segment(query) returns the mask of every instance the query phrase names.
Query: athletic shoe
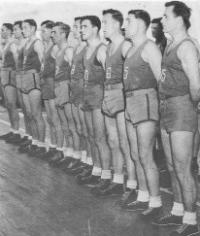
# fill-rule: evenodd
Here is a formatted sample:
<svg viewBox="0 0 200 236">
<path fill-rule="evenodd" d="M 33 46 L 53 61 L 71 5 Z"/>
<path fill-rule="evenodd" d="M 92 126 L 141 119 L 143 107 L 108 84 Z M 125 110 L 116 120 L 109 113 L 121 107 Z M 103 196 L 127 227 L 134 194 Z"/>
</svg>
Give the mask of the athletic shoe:
<svg viewBox="0 0 200 236">
<path fill-rule="evenodd" d="M 107 188 L 100 190 L 99 189 L 98 196 L 102 196 L 106 197 L 109 196 L 122 195 L 124 192 L 123 184 L 120 184 L 111 182 L 109 186 Z"/>
<path fill-rule="evenodd" d="M 57 150 L 57 151 L 54 155 L 54 156 L 48 159 L 48 160 L 51 165 L 55 165 L 56 167 L 56 163 L 60 161 L 64 158 L 64 153 L 61 151 Z"/>
<path fill-rule="evenodd" d="M 6 134 L 0 136 L 0 140 L 6 140 L 15 134 L 12 132 L 10 132 Z"/>
<path fill-rule="evenodd" d="M 5 142 L 13 144 L 17 144 L 21 143 L 21 136 L 18 134 L 13 134 L 12 136 L 5 140 Z"/>
<path fill-rule="evenodd" d="M 82 173 L 78 174 L 76 177 L 77 183 L 81 178 L 90 176 L 92 173 L 93 166 L 89 166 L 89 165 L 85 167 Z"/>
<path fill-rule="evenodd" d="M 159 218 L 152 222 L 153 225 L 162 226 L 177 226 L 182 225 L 182 221 L 183 217 L 181 216 L 174 216 L 176 215 L 168 214 L 170 215 L 163 216 Z"/>
<path fill-rule="evenodd" d="M 123 208 L 124 206 L 132 202 L 136 201 L 137 197 L 137 193 L 136 189 L 126 189 L 126 190 L 119 201 L 116 203 L 118 204 Z"/>
<path fill-rule="evenodd" d="M 179 227 L 177 227 L 179 228 L 173 231 L 172 232 L 170 235 L 171 236 L 195 236 L 200 235 L 200 231 L 198 230 L 198 226 L 196 225 L 183 224 Z"/>
<path fill-rule="evenodd" d="M 158 218 L 161 213 L 162 209 L 162 207 L 157 207 L 155 208 L 149 207 L 141 213 L 142 218 L 145 219 L 149 220 L 153 220 L 157 218 Z"/>
<path fill-rule="evenodd" d="M 28 152 L 29 157 L 30 156 L 34 156 L 35 155 L 35 151 L 39 148 L 37 145 L 33 144 L 31 145 L 30 146 Z"/>
<path fill-rule="evenodd" d="M 104 191 L 103 190 L 108 188 L 108 187 L 111 183 L 111 179 L 101 179 L 99 183 L 92 189 L 91 188 L 91 193 L 97 196 L 98 196 L 100 191 Z"/>
<path fill-rule="evenodd" d="M 135 201 L 125 205 L 123 208 L 124 209 L 128 211 L 134 211 L 132 212 L 137 211 L 143 211 L 148 208 L 148 203 L 150 202 L 142 202 L 137 200 Z"/>
<path fill-rule="evenodd" d="M 81 179 L 77 179 L 77 183 L 80 185 L 85 185 L 90 186 L 88 187 L 94 186 L 99 183 L 100 179 L 100 176 L 95 176 L 91 174 L 90 176 L 79 178 Z"/>
</svg>

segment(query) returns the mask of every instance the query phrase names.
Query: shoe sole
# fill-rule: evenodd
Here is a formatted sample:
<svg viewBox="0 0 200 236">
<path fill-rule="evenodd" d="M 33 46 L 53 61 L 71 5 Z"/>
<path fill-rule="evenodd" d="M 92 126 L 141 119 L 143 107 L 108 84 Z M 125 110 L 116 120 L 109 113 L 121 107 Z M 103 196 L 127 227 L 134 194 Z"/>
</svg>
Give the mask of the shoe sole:
<svg viewBox="0 0 200 236">
<path fill-rule="evenodd" d="M 172 226 L 181 226 L 182 224 L 171 223 L 165 224 L 159 224 L 152 222 L 152 225 L 157 226 L 165 227 Z"/>
</svg>

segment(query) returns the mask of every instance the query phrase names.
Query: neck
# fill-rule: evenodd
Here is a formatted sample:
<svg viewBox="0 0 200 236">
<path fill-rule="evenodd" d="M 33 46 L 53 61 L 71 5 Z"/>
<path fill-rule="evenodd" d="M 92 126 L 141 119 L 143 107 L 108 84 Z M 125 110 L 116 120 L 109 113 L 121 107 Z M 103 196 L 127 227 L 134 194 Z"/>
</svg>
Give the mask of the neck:
<svg viewBox="0 0 200 236">
<path fill-rule="evenodd" d="M 62 40 L 59 44 L 58 42 L 58 47 L 59 49 L 63 49 L 65 46 L 66 48 L 67 42 L 66 40 Z"/>
<path fill-rule="evenodd" d="M 122 33 L 117 32 L 113 34 L 109 39 L 111 40 L 112 44 L 117 45 L 123 41 L 124 39 L 124 37 L 120 34 Z"/>
<path fill-rule="evenodd" d="M 12 37 L 8 37 L 5 41 L 7 42 L 5 43 L 8 43 L 12 41 Z"/>
<path fill-rule="evenodd" d="M 143 33 L 138 33 L 132 36 L 131 39 L 131 40 L 136 47 L 142 44 L 147 38 L 146 33 L 142 32 Z"/>
<path fill-rule="evenodd" d="M 29 42 L 35 39 L 35 34 L 31 35 L 28 39 Z"/>
<path fill-rule="evenodd" d="M 174 42 L 178 42 L 185 38 L 186 37 L 188 37 L 188 34 L 186 30 L 182 29 L 178 30 L 176 30 L 170 33 L 170 34 L 172 37 L 172 41 Z"/>
<path fill-rule="evenodd" d="M 87 41 L 88 46 L 91 46 L 92 47 L 97 45 L 100 41 L 100 40 L 99 36 L 95 36 L 97 37 L 94 37 L 88 40 Z"/>
</svg>

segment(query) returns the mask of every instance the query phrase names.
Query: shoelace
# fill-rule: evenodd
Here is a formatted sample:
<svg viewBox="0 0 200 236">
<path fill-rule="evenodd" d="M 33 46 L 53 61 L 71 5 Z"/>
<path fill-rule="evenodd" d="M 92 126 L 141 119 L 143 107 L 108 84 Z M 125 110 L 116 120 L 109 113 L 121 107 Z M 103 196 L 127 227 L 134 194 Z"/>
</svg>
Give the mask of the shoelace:
<svg viewBox="0 0 200 236">
<path fill-rule="evenodd" d="M 167 219 L 173 216 L 171 215 L 173 214 L 170 214 L 166 215 L 162 217 L 161 217 L 159 221 L 162 221 Z"/>
<path fill-rule="evenodd" d="M 190 225 L 186 224 L 182 224 L 176 231 L 179 233 L 181 233 L 186 229 L 188 229 L 186 228 Z"/>
</svg>

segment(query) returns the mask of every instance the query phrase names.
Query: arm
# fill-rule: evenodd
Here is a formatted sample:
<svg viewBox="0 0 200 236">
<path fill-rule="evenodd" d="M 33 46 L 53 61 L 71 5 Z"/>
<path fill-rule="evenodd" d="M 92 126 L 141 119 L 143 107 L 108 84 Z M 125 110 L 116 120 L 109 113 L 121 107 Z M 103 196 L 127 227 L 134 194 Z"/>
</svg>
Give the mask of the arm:
<svg viewBox="0 0 200 236">
<path fill-rule="evenodd" d="M 10 49 L 13 55 L 15 63 L 15 65 L 17 65 L 18 57 L 17 47 L 15 43 L 12 43 L 10 47 Z"/>
<path fill-rule="evenodd" d="M 72 62 L 74 51 L 72 47 L 70 47 L 66 49 L 65 53 L 64 58 L 70 65 L 71 67 L 72 63 Z"/>
<path fill-rule="evenodd" d="M 44 47 L 41 41 L 39 40 L 37 40 L 34 45 L 34 49 L 35 51 L 38 55 L 39 59 L 41 63 L 42 64 L 43 64 L 44 54 Z"/>
<path fill-rule="evenodd" d="M 159 49 L 156 45 L 155 43 L 150 41 L 150 42 L 147 43 L 142 52 L 141 55 L 144 61 L 145 61 L 149 64 L 152 71 L 157 81 L 159 81 L 159 80 L 161 76 L 161 63 L 162 57 L 161 53 Z"/>
<path fill-rule="evenodd" d="M 104 69 L 105 70 L 106 55 L 106 51 L 107 49 L 106 45 L 102 45 L 98 50 L 97 55 L 97 60 L 100 62 Z"/>
<path fill-rule="evenodd" d="M 179 48 L 177 52 L 177 55 L 180 60 L 184 71 L 188 78 L 189 82 L 190 92 L 191 96 L 194 101 L 199 101 L 200 99 L 200 75 L 198 63 L 198 58 L 199 54 L 197 49 L 192 42 L 186 41 L 188 42 L 184 42 Z"/>
</svg>

